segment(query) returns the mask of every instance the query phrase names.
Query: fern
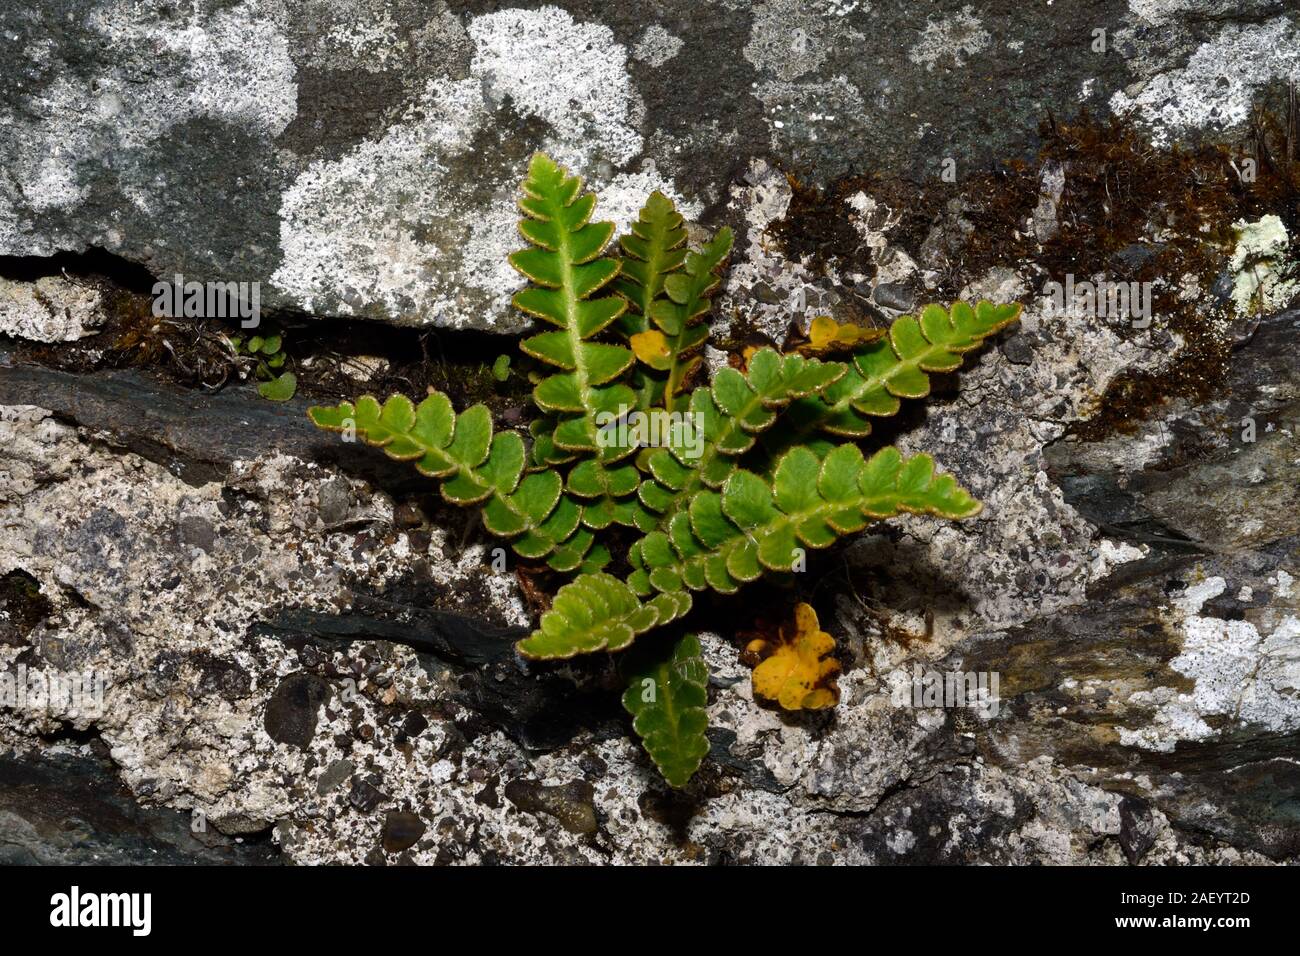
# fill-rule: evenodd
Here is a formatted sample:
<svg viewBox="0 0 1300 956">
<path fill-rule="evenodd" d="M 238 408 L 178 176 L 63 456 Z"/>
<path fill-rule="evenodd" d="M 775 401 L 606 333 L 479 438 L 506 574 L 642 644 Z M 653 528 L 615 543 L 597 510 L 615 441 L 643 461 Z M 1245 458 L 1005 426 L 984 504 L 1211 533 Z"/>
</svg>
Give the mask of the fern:
<svg viewBox="0 0 1300 956">
<path fill-rule="evenodd" d="M 644 366 L 633 374 L 640 410 L 659 404 L 669 409 L 679 407 L 678 391 L 699 363 L 698 353 L 709 333 L 702 320 L 711 307 L 710 295 L 719 287 L 721 270 L 732 245 L 732 233 L 726 226 L 697 252 L 687 250 L 683 219 L 667 197 L 657 191 L 652 193 L 630 233 L 620 238 L 622 274 L 614 287 L 630 306 L 618 324 Z"/>
<path fill-rule="evenodd" d="M 643 604 L 626 584 L 605 573 L 587 573 L 559 589 L 551 609 L 542 615 L 540 628 L 517 645 L 524 657 L 537 660 L 562 659 L 603 650 L 618 651 L 628 647 L 637 636 L 657 626 L 665 625 L 682 616 L 690 609 L 692 603 L 689 594 L 663 594 Z"/>
<path fill-rule="evenodd" d="M 483 504 L 483 524 L 493 534 L 512 539 L 515 552 L 526 558 L 549 558 L 556 570 L 572 570 L 580 565 L 590 546 L 590 535 L 580 531 L 580 506 L 563 494 L 561 477 L 551 470 L 524 475 L 525 448 L 522 438 L 515 432 L 493 433 L 490 413 L 485 405 L 475 405 L 457 417 L 447 396 L 436 391 L 416 406 L 406 396 L 394 395 L 381 405 L 371 395 L 330 407 L 314 407 L 307 411 L 312 422 L 324 430 L 345 433 L 380 448 L 394 460 L 411 461 L 420 473 L 440 481 L 443 499 L 458 505 Z"/>
<path fill-rule="evenodd" d="M 652 304 L 663 295 L 666 277 L 684 264 L 688 251 L 685 247 L 687 237 L 682 216 L 662 193 L 655 191 L 648 199 L 630 233 L 619 238 L 619 244 L 622 251 L 621 271 L 614 288 L 631 306 L 619 320 L 620 329 L 627 338 L 648 331 Z"/>
<path fill-rule="evenodd" d="M 752 472 L 738 468 L 727 478 L 721 492 L 703 491 L 693 497 L 688 507 L 671 516 L 667 532 L 654 531 L 636 543 L 629 554 L 635 571 L 628 582 L 638 594 L 710 589 L 729 594 L 768 571 L 792 571 L 804 548 L 826 548 L 841 536 L 862 530 L 868 522 L 907 512 L 958 519 L 975 515 L 981 506 L 948 475 L 935 476 L 933 459 L 921 453 L 905 461 L 895 448 L 887 447 L 866 460 L 855 444 L 839 445 L 821 461 L 811 449 L 799 447 L 787 452 L 776 466 L 772 483 Z"/>
<path fill-rule="evenodd" d="M 737 468 L 736 458 L 754 447 L 755 436 L 775 424 L 779 410 L 794 400 L 813 395 L 834 383 L 847 371 L 841 363 L 825 363 L 795 355 L 780 355 L 772 349 L 762 349 L 753 356 L 746 375 L 729 368 L 720 369 L 711 387 L 695 389 L 689 407 L 703 431 L 704 442 L 700 456 L 692 458 L 682 446 L 652 451 L 644 464 L 651 477 L 641 483 L 638 492 L 644 506 L 659 515 L 659 525 L 664 526 L 704 488 L 718 488 Z"/>
<path fill-rule="evenodd" d="M 381 403 L 372 396 L 308 411 L 317 426 L 359 438 L 435 480 L 449 503 L 480 506 L 486 531 L 509 541 L 517 554 L 575 577 L 560 587 L 536 630 L 517 645 L 523 658 L 549 662 L 597 652 L 619 652 L 627 688 L 623 701 L 652 759 L 670 785 L 684 787 L 707 752 L 704 711 L 706 674 L 696 637 L 639 639 L 690 614 L 696 590 L 730 594 L 766 575 L 798 571 L 807 549 L 822 549 L 876 521 L 907 512 L 958 520 L 978 513 L 980 504 L 925 453 L 905 458 L 892 446 L 865 455 L 859 443 L 870 433 L 872 418 L 897 414 L 903 399 L 929 395 L 931 373 L 954 371 L 969 352 L 1019 317 L 1017 305 L 927 306 L 918 318 L 901 317 L 886 331 L 818 327 L 816 349 L 835 349 L 836 361 L 759 349 L 743 372 L 724 366 L 707 385 L 685 388 L 698 369 L 712 302 L 733 240 L 726 228 L 692 250 L 681 215 L 663 194 L 655 193 L 611 256 L 612 225 L 592 220 L 596 201 L 576 179 L 540 153 L 532 158 L 522 189 L 520 231 L 530 246 L 509 258 L 529 282 L 513 303 L 543 325 L 520 344 L 523 351 L 554 369 L 537 382 L 532 395 L 540 413 L 527 432 L 494 431 L 489 410 L 478 404 L 456 415 L 448 396 L 434 391 L 417 405 L 399 394 Z M 673 431 L 662 447 L 641 448 L 636 441 L 611 441 L 605 426 L 631 413 L 685 414 L 696 432 Z M 611 560 L 609 544 L 627 536 L 596 540 L 615 524 L 633 529 L 626 580 L 600 570 Z M 816 706 L 832 706 L 837 698 L 828 691 Z"/>
<path fill-rule="evenodd" d="M 701 321 L 711 307 L 710 297 L 720 284 L 720 272 L 733 244 L 731 230 L 725 227 L 698 252 L 688 253 L 683 271 L 668 275 L 664 282 L 664 294 L 651 303 L 650 317 L 665 337 L 669 356 L 663 399 L 665 407 L 674 408 L 677 393 L 683 382 L 699 363 L 698 352 L 708 335 L 708 328 Z"/>
<path fill-rule="evenodd" d="M 982 301 L 974 307 L 959 301 L 948 310 L 933 304 L 924 307 L 920 320 L 904 315 L 893 322 L 886 337 L 855 350 L 845 376 L 816 399 L 798 403 L 791 418 L 800 437 L 819 429 L 837 436 L 863 438 L 870 434 L 870 417 L 888 417 L 898 413 L 903 398 L 924 398 L 930 394 L 929 373 L 955 371 L 963 362 L 962 355 L 978 347 L 988 338 L 1019 319 L 1019 304 L 998 306 Z"/>
<path fill-rule="evenodd" d="M 622 669 L 627 685 L 622 699 L 625 709 L 634 717 L 633 726 L 665 780 L 675 788 L 684 787 L 698 768 L 709 748 L 707 737 L 707 671 L 698 637 L 688 634 L 665 646 L 639 646 L 623 656 Z"/>
<path fill-rule="evenodd" d="M 568 491 L 588 502 L 582 512 L 582 521 L 590 530 L 605 530 L 611 523 L 636 524 L 639 509 L 634 500 L 626 500 L 638 484 L 635 468 L 613 465 L 637 449 L 600 441 L 600 416 L 618 416 L 636 400 L 629 386 L 615 380 L 634 363 L 634 354 L 624 346 L 594 340 L 627 309 L 625 300 L 615 295 L 595 295 L 620 273 L 620 261 L 602 255 L 615 230 L 611 222 L 589 222 L 596 203 L 595 195 L 582 192 L 582 182 L 539 153 L 532 158 L 519 205 L 525 216 L 518 227 L 532 247 L 510 255 L 510 264 L 533 284 L 513 297 L 516 308 L 558 328 L 533 335 L 520 344 L 525 353 L 562 370 L 541 380 L 534 389 L 534 401 L 544 411 L 556 414 L 556 423 L 547 445 L 558 451 L 592 455 L 569 474 Z"/>
</svg>

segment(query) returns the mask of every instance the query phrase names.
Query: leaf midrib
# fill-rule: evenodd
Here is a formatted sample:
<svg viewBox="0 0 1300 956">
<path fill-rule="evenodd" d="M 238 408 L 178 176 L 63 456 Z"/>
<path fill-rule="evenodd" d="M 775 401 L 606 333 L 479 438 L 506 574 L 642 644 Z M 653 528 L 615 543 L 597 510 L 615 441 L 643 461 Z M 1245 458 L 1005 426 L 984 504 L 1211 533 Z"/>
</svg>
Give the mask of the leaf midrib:
<svg viewBox="0 0 1300 956">
<path fill-rule="evenodd" d="M 574 281 L 575 266 L 570 244 L 571 230 L 562 227 L 562 209 L 552 208 L 552 217 L 557 226 L 557 252 L 562 258 L 562 271 L 561 288 L 564 295 L 566 315 L 566 330 L 574 360 L 574 374 L 583 408 L 583 419 L 586 436 L 597 451 L 597 458 L 601 458 L 594 425 L 594 411 L 588 375 L 582 357 L 582 340 L 579 329 L 578 302 Z"/>
<path fill-rule="evenodd" d="M 559 501 L 538 521 L 533 522 L 527 513 L 515 507 L 506 494 L 502 493 L 499 487 L 480 473 L 477 467 L 469 465 L 449 454 L 447 448 L 433 445 L 422 439 L 411 431 L 398 431 L 388 428 L 391 433 L 406 439 L 429 453 L 433 453 L 454 464 L 459 469 L 458 473 L 466 473 L 476 483 L 491 489 L 490 497 L 495 498 L 513 515 L 523 520 L 524 528 L 518 533 L 521 535 L 536 530 L 554 511 Z M 457 476 L 449 476 L 445 479 L 439 479 L 443 484 Z M 489 442 L 489 457 L 496 435 Z"/>
</svg>

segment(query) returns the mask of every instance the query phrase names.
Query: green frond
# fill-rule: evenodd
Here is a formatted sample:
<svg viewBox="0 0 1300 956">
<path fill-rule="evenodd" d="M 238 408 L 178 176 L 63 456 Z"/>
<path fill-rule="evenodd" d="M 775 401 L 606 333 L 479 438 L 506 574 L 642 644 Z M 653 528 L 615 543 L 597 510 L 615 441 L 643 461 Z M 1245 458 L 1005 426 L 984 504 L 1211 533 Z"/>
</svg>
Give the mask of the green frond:
<svg viewBox="0 0 1300 956">
<path fill-rule="evenodd" d="M 711 307 L 710 297 L 720 283 L 720 275 L 733 242 L 731 229 L 724 227 L 698 251 L 687 251 L 684 221 L 670 199 L 657 191 L 650 196 L 631 232 L 619 239 L 623 253 L 621 274 L 614 288 L 629 302 L 629 310 L 619 319 L 619 328 L 641 360 L 633 373 L 633 386 L 641 410 L 658 404 L 671 409 L 686 404 L 676 400 L 682 384 L 699 361 L 698 353 L 709 333 L 703 319 Z"/>
<path fill-rule="evenodd" d="M 644 602 L 623 582 L 603 572 L 583 574 L 559 589 L 550 610 L 542 615 L 539 629 L 516 645 L 523 657 L 538 660 L 566 659 L 582 654 L 604 651 L 620 651 L 630 646 L 637 636 L 655 627 L 665 625 L 688 612 L 692 603 L 689 593 L 659 594 Z"/>
<path fill-rule="evenodd" d="M 1021 308 L 1019 304 L 998 305 L 982 300 L 973 307 L 964 302 L 955 302 L 949 311 L 934 303 L 923 308 L 920 319 L 902 315 L 891 324 L 888 336 L 854 350 L 847 374 L 816 399 L 796 403 L 790 416 L 796 437 L 818 430 L 846 437 L 860 438 L 870 434 L 870 418 L 896 415 L 904 398 L 922 398 L 930 394 L 929 373 L 953 371 L 962 365 L 962 354 L 977 348 L 988 338 L 1018 320 Z"/>
<path fill-rule="evenodd" d="M 688 410 L 703 435 L 699 449 L 683 445 L 653 451 L 646 457 L 645 466 L 650 476 L 639 488 L 640 501 L 650 510 L 660 515 L 661 527 L 705 488 L 719 488 L 737 467 L 737 457 L 753 448 L 757 436 L 776 422 L 780 410 L 792 402 L 818 394 L 838 381 L 848 371 L 844 363 L 805 358 L 796 354 L 782 355 L 767 347 L 752 355 L 745 375 L 728 367 L 718 371 L 711 386 L 694 389 Z"/>
<path fill-rule="evenodd" d="M 616 381 L 635 359 L 625 346 L 597 341 L 595 337 L 623 314 L 627 303 L 618 295 L 596 295 L 619 274 L 619 260 L 601 256 L 615 231 L 611 222 L 589 222 L 596 203 L 594 194 L 582 192 L 582 182 L 539 152 L 532 157 L 519 206 L 526 216 L 519 224 L 520 232 L 532 247 L 509 255 L 510 264 L 530 281 L 530 286 L 514 295 L 513 304 L 522 311 L 556 328 L 527 337 L 520 345 L 525 353 L 560 370 L 535 385 L 534 400 L 543 411 L 556 414 L 557 424 L 551 439 L 562 450 L 590 454 L 606 462 L 615 461 L 635 450 L 599 445 L 597 416 L 631 406 L 636 397 L 627 386 Z"/>
<path fill-rule="evenodd" d="M 892 445 L 865 459 L 855 444 L 840 445 L 820 460 L 810 448 L 794 448 L 781 458 L 770 481 L 748 470 L 735 469 L 718 492 L 704 490 L 693 497 L 687 509 L 673 513 L 666 530 L 651 532 L 634 545 L 629 556 L 635 570 L 628 582 L 638 594 L 710 589 L 729 594 L 768 571 L 792 571 L 806 549 L 821 549 L 877 520 L 908 512 L 956 519 L 974 516 L 982 506 L 949 475 L 935 475 L 933 459 L 922 453 L 905 460 Z"/>
<path fill-rule="evenodd" d="M 487 406 L 476 405 L 457 416 L 447 395 L 436 391 L 416 405 L 403 395 L 393 395 L 382 404 L 370 395 L 334 406 L 315 406 L 308 410 L 309 419 L 318 427 L 380 448 L 392 459 L 411 462 L 420 473 L 440 481 L 443 499 L 458 505 L 482 504 L 482 520 L 489 533 L 514 540 L 513 546 L 521 556 L 540 559 L 560 549 L 567 553 L 583 543 L 576 536 L 581 518 L 581 507 L 564 493 L 559 475 L 552 471 L 526 473 L 524 440 L 515 432 L 494 432 Z"/>
<path fill-rule="evenodd" d="M 668 275 L 663 282 L 665 295 L 654 300 L 650 306 L 650 318 L 666 338 L 670 357 L 664 389 L 664 405 L 671 408 L 682 383 L 698 361 L 698 351 L 708 337 L 708 327 L 702 321 L 712 306 L 710 297 L 720 284 L 722 271 L 733 244 L 732 231 L 725 226 L 697 252 L 688 253 L 682 270 Z"/>
<path fill-rule="evenodd" d="M 633 726 L 663 777 L 674 788 L 685 787 L 710 749 L 707 737 L 707 671 L 698 637 L 688 634 L 674 640 L 659 640 L 640 642 L 622 658 L 620 670 L 627 684 L 622 699 L 624 707 L 633 717 Z"/>
<path fill-rule="evenodd" d="M 650 196 L 627 234 L 619 238 L 622 254 L 620 274 L 614 285 L 615 290 L 626 299 L 630 307 L 619 319 L 620 329 L 627 337 L 650 329 L 649 316 L 652 303 L 664 293 L 665 278 L 681 267 L 687 256 L 686 243 L 687 236 L 683 218 L 668 197 L 656 190 Z"/>
</svg>

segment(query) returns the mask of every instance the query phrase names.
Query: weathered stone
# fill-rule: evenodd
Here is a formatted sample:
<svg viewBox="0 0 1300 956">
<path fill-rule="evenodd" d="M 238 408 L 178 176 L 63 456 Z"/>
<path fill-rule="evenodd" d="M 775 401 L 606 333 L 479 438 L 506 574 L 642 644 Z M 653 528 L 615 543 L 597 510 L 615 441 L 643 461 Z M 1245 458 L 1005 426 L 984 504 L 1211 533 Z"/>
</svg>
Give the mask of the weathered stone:
<svg viewBox="0 0 1300 956">
<path fill-rule="evenodd" d="M 1297 509 L 1300 360 L 1284 202 L 1265 190 L 1232 194 L 1264 240 L 1235 249 L 1221 220 L 1185 236 L 1180 197 L 1170 191 L 1123 223 L 1111 213 L 1141 182 L 1097 173 L 1086 156 L 1034 166 L 1040 121 L 1133 106 L 1143 155 L 1241 131 L 1296 76 L 1296 12 L 1281 0 L 1065 0 L 998 13 L 970 3 L 714 2 L 643 7 L 578 1 L 528 10 L 402 1 L 245 0 L 184 5 L 52 2 L 0 12 L 0 71 L 11 93 L 0 111 L 0 258 L 2 302 L 22 302 L 0 369 L 0 668 L 94 669 L 107 679 L 102 710 L 0 706 L 0 746 L 17 748 L 20 773 L 0 759 L 0 842 L 15 861 L 82 862 L 77 840 L 122 859 L 261 859 L 272 820 L 279 854 L 295 863 L 1250 863 L 1297 860 Z M 777 342 L 821 313 L 871 325 L 928 300 L 962 295 L 1022 301 L 1022 322 L 872 436 L 933 455 L 986 504 L 979 518 L 957 525 L 904 517 L 810 561 L 811 596 L 840 645 L 842 702 L 832 715 L 796 720 L 755 704 L 737 633 L 784 591 L 758 588 L 701 616 L 710 680 L 710 755 L 688 788 L 670 793 L 630 731 L 607 660 L 524 666 L 512 645 L 536 617 L 513 572 L 493 569 L 488 538 L 407 465 L 315 431 L 303 411 L 343 389 L 424 389 L 423 372 L 354 324 L 359 354 L 341 357 L 303 332 L 304 368 L 337 370 L 285 404 L 261 401 L 248 385 L 208 391 L 114 349 L 126 321 L 109 292 L 130 286 L 139 313 L 153 274 L 262 281 L 265 305 L 303 308 L 301 316 L 510 331 L 515 188 L 528 155 L 541 146 L 586 175 L 606 214 L 625 224 L 650 188 L 664 188 L 696 222 L 736 227 L 736 249 L 718 304 L 711 368 L 764 336 Z M 1162 305 L 1150 326 L 1058 313 L 1043 283 L 1092 269 L 1158 279 Z M 999 674 L 998 713 L 915 708 L 895 693 L 917 668 Z M 55 802 L 73 836 L 58 833 L 41 797 L 119 776 L 105 808 Z M 104 246 L 117 274 L 87 286 L 45 255 Z M 69 732 L 103 741 L 93 771 L 63 764 Z M 1067 245 L 1081 222 L 1126 231 L 1084 248 Z M 1232 169 L 1217 160 L 1197 168 L 1198 202 Z M 448 331 L 427 341 L 430 357 L 480 345 Z M 205 853 L 184 838 L 194 812 L 212 823 Z M 518 427 L 532 413 L 512 394 L 497 423 Z M 1085 24 L 1107 29 L 1108 54 L 1093 54 Z M 1196 254 L 1171 271 L 1169 253 L 1191 240 Z M 1027 173 L 993 166 L 1030 156 Z M 1268 307 L 1240 309 L 1243 289 Z M 243 854 L 222 833 L 249 834 Z"/>
<path fill-rule="evenodd" d="M 41 342 L 71 341 L 95 334 L 96 328 L 102 321 L 100 293 L 96 289 L 76 284 L 60 276 L 44 276 L 33 282 L 21 282 L 0 278 L 0 334 Z"/>
<path fill-rule="evenodd" d="M 575 834 L 595 834 L 598 825 L 592 800 L 594 795 L 593 787 L 584 781 L 576 781 L 560 786 L 544 786 L 533 780 L 513 780 L 506 784 L 504 791 L 506 798 L 520 809 L 533 814 L 545 814 L 555 818 L 566 831 Z"/>
<path fill-rule="evenodd" d="M 1134 111 L 1158 139 L 1243 125 L 1253 93 L 1296 73 L 1294 12 L 1281 0 L 1182 3 L 1062 0 L 1050 9 L 1024 4 L 992 14 L 965 0 L 936 0 L 920 12 L 911 4 L 716 0 L 707 4 L 672 2 L 656 10 L 575 0 L 539 8 L 480 11 L 479 4 L 316 0 L 249 0 L 183 6 L 152 0 L 123 11 L 117 0 L 49 0 L 38 10 L 0 13 L 0 72 L 11 84 L 0 124 L 0 151 L 11 174 L 0 188 L 0 255 L 37 256 L 98 246 L 147 266 L 158 277 L 261 282 L 263 303 L 413 324 L 510 330 L 522 324 L 507 302 L 519 280 L 503 259 L 515 244 L 513 193 L 531 151 L 545 148 L 602 190 L 604 214 L 626 225 L 642 195 L 657 187 L 682 200 L 692 218 L 725 199 L 725 183 L 757 157 L 769 157 L 816 183 L 886 169 L 929 180 L 951 159 L 961 175 L 1025 151 L 1046 108 Z M 1092 29 L 1108 31 L 1106 55 L 1092 51 Z"/>
</svg>

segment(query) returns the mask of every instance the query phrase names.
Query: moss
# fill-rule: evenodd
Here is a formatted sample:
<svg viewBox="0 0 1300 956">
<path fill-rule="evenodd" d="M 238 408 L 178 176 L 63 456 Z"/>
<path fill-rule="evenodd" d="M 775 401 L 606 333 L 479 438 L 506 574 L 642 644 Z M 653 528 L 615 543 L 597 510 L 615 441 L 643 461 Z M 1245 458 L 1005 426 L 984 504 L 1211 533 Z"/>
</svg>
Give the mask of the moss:
<svg viewBox="0 0 1300 956">
<path fill-rule="evenodd" d="M 845 214 L 845 200 L 860 190 L 883 202 L 899 220 L 890 230 L 890 240 L 916 256 L 937 226 L 958 216 L 971 226 L 958 237 L 946 237 L 948 256 L 926 298 L 956 299 L 965 284 L 996 266 L 1038 265 L 1049 279 L 1100 274 L 1117 282 L 1166 280 L 1166 287 L 1154 290 L 1152 309 L 1183 342 L 1176 359 L 1157 371 L 1122 372 L 1096 400 L 1094 415 L 1071 430 L 1085 440 L 1096 440 L 1115 432 L 1131 432 L 1159 405 L 1175 397 L 1204 401 L 1223 388 L 1233 345 L 1224 298 L 1213 303 L 1213 316 L 1203 298 L 1185 301 L 1178 297 L 1178 277 L 1194 275 L 1207 296 L 1216 285 L 1235 239 L 1232 223 L 1275 211 L 1294 233 L 1300 188 L 1294 94 L 1283 119 L 1261 112 L 1238 148 L 1207 144 L 1188 149 L 1155 150 L 1140 131 L 1120 118 L 1102 121 L 1085 114 L 1072 124 L 1046 120 L 1040 127 L 1041 144 L 1034 161 L 1011 160 L 994 169 L 972 172 L 953 185 L 879 176 L 846 179 L 817 191 L 791 179 L 793 194 L 788 213 L 772 230 L 786 254 L 823 268 L 874 276 L 875 266 Z M 1048 163 L 1066 167 L 1066 186 L 1057 210 L 1059 234 L 1041 245 L 1026 224 L 1039 200 L 1041 172 Z M 1257 182 L 1243 184 L 1231 165 L 1247 155 L 1259 157 Z"/>
</svg>

